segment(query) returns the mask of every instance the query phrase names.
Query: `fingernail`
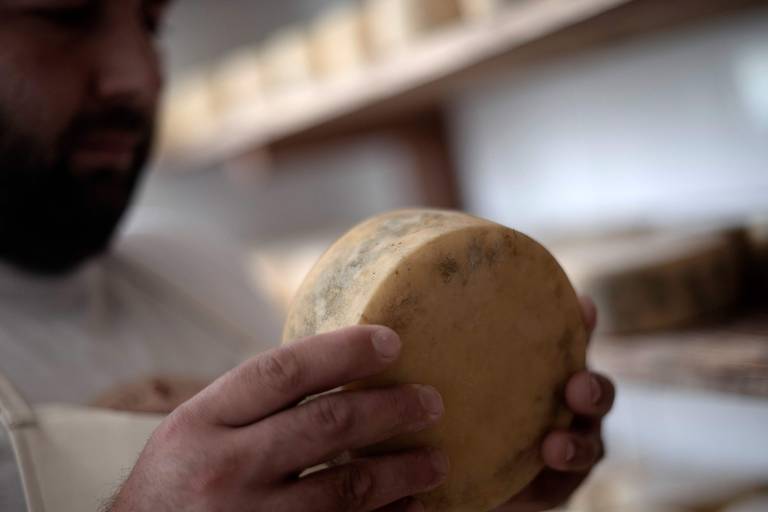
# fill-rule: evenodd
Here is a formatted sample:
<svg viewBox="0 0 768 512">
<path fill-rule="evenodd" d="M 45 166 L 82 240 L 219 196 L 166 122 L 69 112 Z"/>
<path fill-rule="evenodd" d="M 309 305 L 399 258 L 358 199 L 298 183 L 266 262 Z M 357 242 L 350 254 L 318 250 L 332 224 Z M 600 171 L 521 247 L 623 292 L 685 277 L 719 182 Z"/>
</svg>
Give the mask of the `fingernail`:
<svg viewBox="0 0 768 512">
<path fill-rule="evenodd" d="M 593 405 L 598 405 L 601 401 L 603 396 L 603 392 L 602 387 L 598 379 L 593 375 L 590 378 L 590 398 Z"/>
<path fill-rule="evenodd" d="M 425 510 L 424 506 L 420 501 L 416 499 L 412 499 L 406 510 L 406 512 L 424 512 Z"/>
<path fill-rule="evenodd" d="M 449 470 L 449 461 L 447 456 L 441 451 L 437 449 L 433 449 L 430 454 L 430 459 L 434 470 L 438 477 L 435 479 L 435 483 L 443 481 Z"/>
<path fill-rule="evenodd" d="M 400 352 L 401 346 L 402 345 L 398 335 L 389 329 L 377 329 L 372 336 L 372 343 L 376 351 L 379 355 L 381 359 L 388 362 L 396 359 Z"/>
<path fill-rule="evenodd" d="M 442 398 L 436 389 L 430 386 L 418 385 L 416 387 L 418 391 L 420 401 L 422 406 L 431 420 L 435 420 L 441 417 L 444 412 L 444 406 Z"/>
<path fill-rule="evenodd" d="M 570 463 L 574 461 L 576 457 L 577 451 L 577 447 L 573 441 L 568 441 L 566 448 L 565 458 L 566 462 Z"/>
</svg>

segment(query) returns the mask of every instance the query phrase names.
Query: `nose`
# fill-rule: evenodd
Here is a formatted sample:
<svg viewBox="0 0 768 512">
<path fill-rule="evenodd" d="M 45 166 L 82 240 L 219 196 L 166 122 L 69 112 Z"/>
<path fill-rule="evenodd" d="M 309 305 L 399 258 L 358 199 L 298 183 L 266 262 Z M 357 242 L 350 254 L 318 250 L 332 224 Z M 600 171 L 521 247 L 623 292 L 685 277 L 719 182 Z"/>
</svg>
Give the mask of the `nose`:
<svg viewBox="0 0 768 512">
<path fill-rule="evenodd" d="M 162 82 L 158 52 L 150 35 L 137 24 L 129 24 L 124 22 L 105 29 L 97 39 L 94 50 L 97 54 L 94 78 L 94 92 L 99 100 L 110 103 L 117 103 L 143 109 L 154 108 Z"/>
</svg>

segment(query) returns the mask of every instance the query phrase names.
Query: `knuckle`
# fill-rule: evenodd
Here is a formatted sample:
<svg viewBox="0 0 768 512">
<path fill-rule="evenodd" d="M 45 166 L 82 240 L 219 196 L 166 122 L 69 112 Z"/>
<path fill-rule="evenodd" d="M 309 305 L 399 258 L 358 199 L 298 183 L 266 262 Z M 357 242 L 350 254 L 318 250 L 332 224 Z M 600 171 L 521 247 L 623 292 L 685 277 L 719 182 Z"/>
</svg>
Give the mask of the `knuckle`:
<svg viewBox="0 0 768 512">
<path fill-rule="evenodd" d="M 369 470 L 360 464 L 348 464 L 335 483 L 335 487 L 334 492 L 341 510 L 350 511 L 362 510 L 368 501 L 372 491 L 373 485 L 373 478 Z"/>
<path fill-rule="evenodd" d="M 311 422 L 327 433 L 333 434 L 337 434 L 349 431 L 354 426 L 354 416 L 352 408 L 348 403 L 339 397 L 329 397 L 325 398 L 319 398 L 308 404 L 308 408 Z"/>
<path fill-rule="evenodd" d="M 279 392 L 284 393 L 290 392 L 302 383 L 304 376 L 304 371 L 295 352 L 289 348 L 282 348 L 267 354 L 257 359 L 254 367 L 255 379 Z"/>
<path fill-rule="evenodd" d="M 186 410 L 179 408 L 166 418 L 154 432 L 152 438 L 161 446 L 171 446 L 175 443 L 184 438 L 191 429 L 192 425 L 192 416 Z"/>
</svg>

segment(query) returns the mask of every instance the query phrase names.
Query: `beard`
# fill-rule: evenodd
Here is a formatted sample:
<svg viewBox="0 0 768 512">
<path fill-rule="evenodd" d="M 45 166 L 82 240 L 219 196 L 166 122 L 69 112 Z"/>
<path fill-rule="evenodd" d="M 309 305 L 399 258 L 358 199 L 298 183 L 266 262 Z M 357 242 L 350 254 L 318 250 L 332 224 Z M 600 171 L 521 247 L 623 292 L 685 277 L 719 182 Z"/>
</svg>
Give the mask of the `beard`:
<svg viewBox="0 0 768 512">
<path fill-rule="evenodd" d="M 48 148 L 34 137 L 15 131 L 8 117 L 0 109 L 0 258 L 13 266 L 35 274 L 58 275 L 72 271 L 87 260 L 106 251 L 124 214 L 130 205 L 143 168 L 151 152 L 154 125 L 152 117 L 124 107 L 111 107 L 100 112 L 88 114 L 74 121 L 52 148 Z M 142 134 L 142 142 L 137 146 L 129 172 L 99 169 L 81 176 L 72 167 L 72 152 L 81 134 L 111 129 L 128 130 Z"/>
</svg>

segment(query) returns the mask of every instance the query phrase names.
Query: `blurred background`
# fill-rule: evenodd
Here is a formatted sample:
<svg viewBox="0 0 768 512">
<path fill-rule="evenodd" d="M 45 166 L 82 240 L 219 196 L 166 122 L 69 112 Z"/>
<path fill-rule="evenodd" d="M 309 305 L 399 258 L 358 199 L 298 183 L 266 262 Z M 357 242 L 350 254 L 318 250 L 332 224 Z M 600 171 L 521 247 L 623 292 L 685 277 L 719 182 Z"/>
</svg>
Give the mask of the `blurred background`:
<svg viewBox="0 0 768 512">
<path fill-rule="evenodd" d="M 618 379 L 619 399 L 606 428 L 609 458 L 576 499 L 570 511 L 768 511 L 768 58 L 768 2 L 753 0 L 286 0 L 275 2 L 183 0 L 173 10 L 165 43 L 170 73 L 158 159 L 126 228 L 126 241 L 151 233 L 185 234 L 220 245 L 252 286 L 265 296 L 271 325 L 279 327 L 293 292 L 322 251 L 337 237 L 366 217 L 395 208 L 421 206 L 462 209 L 518 229 L 544 242 L 558 257 L 580 291 L 591 294 L 600 306 L 601 323 L 590 353 L 592 365 Z M 151 256 L 176 272 L 179 264 L 161 251 Z M 197 277 L 215 284 L 217 275 Z"/>
</svg>

